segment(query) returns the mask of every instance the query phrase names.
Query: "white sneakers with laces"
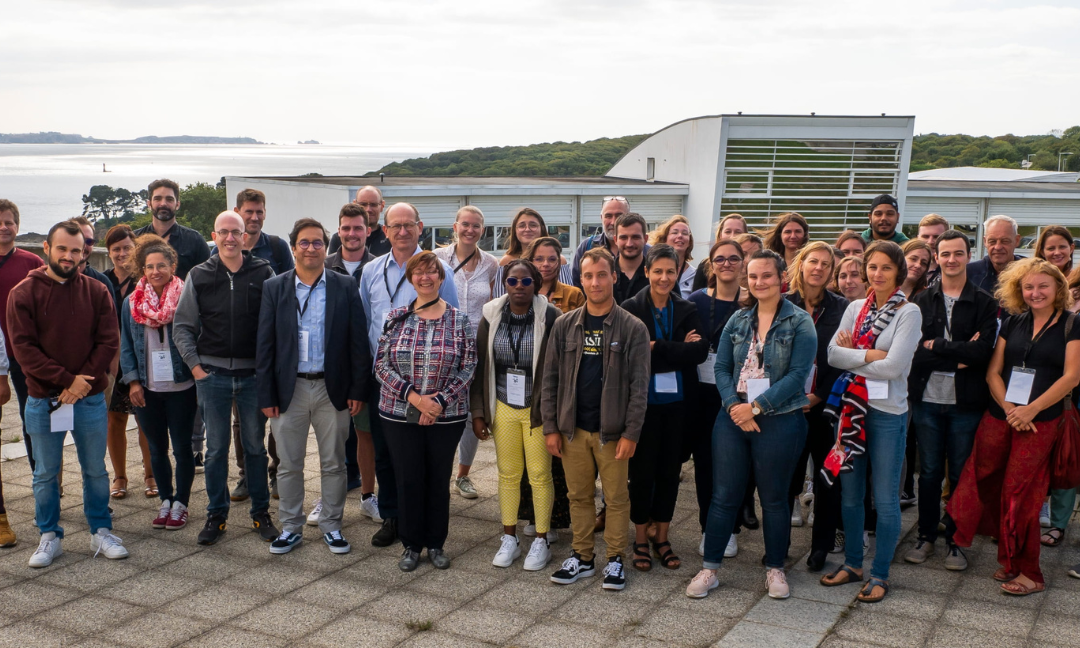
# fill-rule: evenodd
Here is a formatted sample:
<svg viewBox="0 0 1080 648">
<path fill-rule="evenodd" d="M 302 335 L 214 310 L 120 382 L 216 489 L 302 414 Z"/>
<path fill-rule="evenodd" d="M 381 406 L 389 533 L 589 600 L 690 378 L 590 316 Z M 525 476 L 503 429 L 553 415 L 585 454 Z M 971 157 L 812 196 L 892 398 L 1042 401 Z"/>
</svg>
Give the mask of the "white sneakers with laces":
<svg viewBox="0 0 1080 648">
<path fill-rule="evenodd" d="M 112 534 L 109 529 L 99 528 L 95 534 L 91 536 L 91 548 L 95 550 L 95 558 L 98 554 L 102 554 L 107 558 L 112 560 L 128 558 L 129 554 L 128 550 L 124 547 L 120 538 Z"/>
<path fill-rule="evenodd" d="M 732 558 L 738 555 L 738 550 L 737 534 L 732 533 L 725 549 L 724 556 L 726 558 Z"/>
<path fill-rule="evenodd" d="M 360 505 L 361 513 L 370 518 L 375 522 L 379 523 L 383 522 L 383 518 L 381 517 L 379 507 L 377 495 L 372 495 L 371 497 L 362 500 Z"/>
<path fill-rule="evenodd" d="M 43 568 L 51 565 L 54 559 L 62 555 L 61 540 L 54 532 L 43 533 L 38 547 L 29 560 L 29 567 L 34 568 Z"/>
<path fill-rule="evenodd" d="M 719 587 L 719 583 L 716 570 L 708 569 L 703 569 L 698 572 L 686 589 L 686 596 L 692 598 L 703 598 L 707 596 L 710 591 Z"/>
<path fill-rule="evenodd" d="M 544 569 L 549 563 L 551 558 L 551 554 L 548 541 L 545 538 L 537 537 L 533 541 L 524 562 L 523 568 L 527 571 L 538 571 Z"/>
<path fill-rule="evenodd" d="M 322 508 L 321 497 L 315 500 L 313 508 L 306 518 L 306 525 L 315 527 L 318 526 Z"/>
<path fill-rule="evenodd" d="M 503 534 L 501 540 L 501 545 L 492 562 L 493 566 L 504 568 L 509 567 L 521 554 L 520 542 L 516 536 Z"/>
</svg>

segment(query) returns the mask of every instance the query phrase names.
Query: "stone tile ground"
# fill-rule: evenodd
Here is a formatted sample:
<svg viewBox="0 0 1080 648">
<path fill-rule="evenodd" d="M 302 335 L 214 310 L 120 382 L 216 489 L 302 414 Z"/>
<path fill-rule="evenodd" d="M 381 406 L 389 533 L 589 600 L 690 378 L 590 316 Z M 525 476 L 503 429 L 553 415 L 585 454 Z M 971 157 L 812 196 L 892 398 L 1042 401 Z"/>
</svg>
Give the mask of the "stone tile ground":
<svg viewBox="0 0 1080 648">
<path fill-rule="evenodd" d="M 1074 522 L 1065 546 L 1043 552 L 1049 592 L 1024 599 L 1006 598 L 988 577 L 995 567 L 993 544 L 981 541 L 970 553 L 972 568 L 961 575 L 943 570 L 940 555 L 922 567 L 894 564 L 891 597 L 875 606 L 853 603 L 856 588 L 822 588 L 802 562 L 809 548 L 810 527 L 792 529 L 792 600 L 774 601 L 765 596 L 761 532 L 743 532 L 739 557 L 724 562 L 720 588 L 703 600 L 687 600 L 682 591 L 699 566 L 697 517 L 691 466 L 685 471 L 671 542 L 685 563 L 679 571 L 656 567 L 647 574 L 631 571 L 623 593 L 602 592 L 598 577 L 564 588 L 548 582 L 549 570 L 533 573 L 490 566 L 501 533 L 496 497 L 497 477 L 493 444 L 482 443 L 471 474 L 482 497 L 471 501 L 453 495 L 450 535 L 446 548 L 454 563 L 445 573 L 425 562 L 411 575 L 397 570 L 398 550 L 372 548 L 368 541 L 378 526 L 359 515 L 358 494 L 350 494 L 343 531 L 354 547 L 351 555 L 331 555 L 312 528 L 302 546 L 286 556 L 270 556 L 266 544 L 248 529 L 246 504 L 234 505 L 227 536 L 214 547 L 198 547 L 194 539 L 203 521 L 206 499 L 202 476 L 197 476 L 191 506 L 194 515 L 187 529 L 170 533 L 149 528 L 157 506 L 136 488 L 123 500 L 113 500 L 115 530 L 132 553 L 127 561 L 94 558 L 81 505 L 80 477 L 74 447 L 66 448 L 61 521 L 66 531 L 63 555 L 48 569 L 30 570 L 26 562 L 36 547 L 30 470 L 24 457 L 0 465 L 9 517 L 21 542 L 0 553 L 0 646 L 421 646 L 743 646 L 1080 646 L 1080 581 L 1064 575 L 1068 566 L 1080 562 L 1080 530 Z M 9 447 L 17 440 L 18 413 L 11 404 L 4 408 L 3 439 Z M 318 495 L 317 456 L 312 442 L 308 459 L 308 503 Z M 140 475 L 140 455 L 131 432 L 128 475 Z M 556 563 L 569 552 L 566 536 L 555 545 Z M 905 529 L 914 525 L 913 510 L 905 513 Z"/>
</svg>

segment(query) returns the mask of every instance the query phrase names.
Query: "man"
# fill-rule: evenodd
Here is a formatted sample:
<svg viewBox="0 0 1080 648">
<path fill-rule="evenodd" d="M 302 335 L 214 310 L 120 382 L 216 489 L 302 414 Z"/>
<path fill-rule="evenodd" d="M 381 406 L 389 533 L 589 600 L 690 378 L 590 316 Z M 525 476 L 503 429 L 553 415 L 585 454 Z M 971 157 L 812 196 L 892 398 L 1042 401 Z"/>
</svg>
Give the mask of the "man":
<svg viewBox="0 0 1080 648">
<path fill-rule="evenodd" d="M 898 203 L 896 199 L 886 193 L 878 196 L 872 201 L 869 213 L 870 227 L 861 233 L 862 237 L 868 244 L 875 240 L 888 240 L 900 244 L 907 241 L 908 237 L 898 230 L 899 218 Z"/>
<path fill-rule="evenodd" d="M 393 245 L 379 226 L 379 221 L 385 206 L 385 202 L 379 189 L 373 186 L 369 185 L 358 190 L 354 201 L 367 215 L 367 221 L 369 232 L 366 242 L 367 248 L 374 257 L 385 255 Z M 328 252 L 333 255 L 341 248 L 341 241 L 340 234 L 336 233 L 331 240 Z"/>
<path fill-rule="evenodd" d="M 348 275 L 359 281 L 363 267 L 375 258 L 366 245 L 368 237 L 369 229 L 366 210 L 355 203 L 346 203 L 339 212 L 339 225 L 336 235 L 340 242 L 340 248 L 335 252 L 326 257 L 326 267 L 339 273 Z"/>
<path fill-rule="evenodd" d="M 1016 221 L 1005 215 L 996 215 L 989 218 L 984 224 L 984 244 L 987 254 L 983 259 L 971 262 L 967 270 L 968 280 L 983 290 L 993 295 L 997 289 L 999 275 L 1014 261 L 1024 258 L 1014 253 L 1020 239 Z"/>
<path fill-rule="evenodd" d="M 933 285 L 940 277 L 940 267 L 936 259 L 937 243 L 941 235 L 950 228 L 948 221 L 940 215 L 931 213 L 923 217 L 920 221 L 918 231 L 918 238 L 929 244 L 933 251 L 935 256 L 926 275 L 927 285 Z"/>
<path fill-rule="evenodd" d="M 58 475 L 61 465 L 65 437 L 70 429 L 76 446 L 83 477 L 83 507 L 91 535 L 91 549 L 111 559 L 127 558 L 128 552 L 111 532 L 112 520 L 109 508 L 109 478 L 105 466 L 107 409 L 104 395 L 108 370 L 119 349 L 119 331 L 114 301 L 102 284 L 79 273 L 78 266 L 84 251 L 84 239 L 79 225 L 69 220 L 52 226 L 43 247 L 48 261 L 47 267 L 35 269 L 9 293 L 6 318 L 12 334 L 11 344 L 27 379 L 26 427 L 33 440 L 35 464 L 33 484 L 35 500 L 35 519 L 41 534 L 41 543 L 28 562 L 32 568 L 46 567 L 62 553 Z"/>
<path fill-rule="evenodd" d="M 618 249 L 616 245 L 616 233 L 615 229 L 617 220 L 630 212 L 630 206 L 628 200 L 621 196 L 609 196 L 603 198 L 601 209 L 601 229 L 592 236 L 582 241 L 575 252 L 572 273 L 574 285 L 581 288 L 581 276 L 580 264 L 584 254 L 588 250 L 601 247 L 607 248 L 613 256 L 618 257 Z"/>
<path fill-rule="evenodd" d="M 307 218 L 298 220 L 288 238 L 296 260 L 295 269 L 265 282 L 258 329 L 257 364 L 258 399 L 262 414 L 268 418 L 282 458 L 279 474 L 281 535 L 270 544 L 271 554 L 286 554 L 301 542 L 304 523 L 304 470 L 309 426 L 313 428 L 318 446 L 321 470 L 321 511 L 318 524 L 331 553 L 348 553 L 351 548 L 340 532 L 346 496 L 346 443 L 349 416 L 359 413 L 365 398 L 371 365 L 364 314 L 355 280 L 324 268 L 328 237 L 320 222 Z"/>
<path fill-rule="evenodd" d="M 94 225 L 85 217 L 81 216 L 72 219 L 80 228 L 84 241 L 84 251 L 78 266 L 79 272 L 103 284 L 116 304 L 117 296 L 115 288 L 111 281 L 101 272 L 92 267 L 89 262 L 96 242 Z"/>
<path fill-rule="evenodd" d="M 937 259 L 942 271 L 941 281 L 917 295 L 913 301 L 922 311 L 922 341 L 914 356 L 909 382 L 920 463 L 918 500 L 919 518 L 919 536 L 914 546 L 904 556 L 905 561 L 917 564 L 925 562 L 933 553 L 938 532 L 942 486 L 947 462 L 950 484 L 957 484 L 973 446 L 976 430 L 990 399 L 985 374 L 996 342 L 998 305 L 992 296 L 975 286 L 969 279 L 967 271 L 970 254 L 970 240 L 960 232 L 948 229 L 938 240 Z M 967 559 L 950 537 L 946 537 L 948 550 L 944 566 L 952 571 L 967 568 Z"/>
<path fill-rule="evenodd" d="M 242 249 L 244 224 L 237 212 L 225 211 L 218 215 L 212 235 L 220 253 L 193 269 L 183 288 L 173 321 L 174 342 L 183 360 L 192 370 L 206 427 L 207 447 L 205 474 L 208 502 L 208 516 L 204 529 L 198 534 L 198 544 L 213 545 L 225 532 L 230 503 L 227 483 L 231 412 L 235 400 L 239 417 L 251 505 L 252 527 L 269 543 L 279 535 L 269 515 L 269 492 L 267 478 L 267 460 L 262 431 L 257 427 L 256 368 L 256 337 L 263 284 L 274 275 L 269 263 Z"/>
<path fill-rule="evenodd" d="M 210 255 L 210 250 L 202 235 L 193 229 L 178 224 L 175 220 L 176 213 L 180 206 L 179 185 L 172 180 L 158 179 L 148 185 L 148 205 L 153 218 L 151 224 L 134 231 L 136 238 L 143 234 L 152 232 L 165 239 L 177 253 L 178 258 L 176 275 L 185 281 L 189 271 L 195 266 L 207 260 Z"/>
<path fill-rule="evenodd" d="M 421 252 L 418 242 L 423 226 L 418 210 L 411 203 L 394 203 L 385 211 L 383 231 L 392 244 L 391 252 L 377 258 L 363 267 L 360 283 L 360 292 L 367 322 L 369 347 L 372 358 L 377 358 L 378 344 L 387 315 L 391 309 L 406 306 L 416 299 L 416 292 L 406 278 L 405 267 L 409 259 Z M 370 415 L 371 433 L 374 446 L 375 471 L 379 489 L 378 509 L 382 519 L 382 526 L 370 540 L 374 546 L 383 547 L 391 545 L 397 538 L 397 492 L 394 472 L 380 422 L 378 406 L 380 385 L 374 379 L 370 384 L 367 402 L 371 410 Z M 457 307 L 458 301 L 454 281 L 448 280 L 442 283 L 439 296 L 452 306 Z M 452 269 L 443 262 L 446 277 L 453 277 Z"/>
<path fill-rule="evenodd" d="M 595 477 L 599 473 L 607 508 L 607 520 L 604 536 L 608 551 L 603 589 L 622 590 L 627 582 L 622 558 L 627 546 L 630 505 L 627 484 L 629 460 L 635 451 L 646 409 L 650 371 L 649 336 L 644 324 L 616 304 L 613 292 L 616 282 L 616 262 L 605 248 L 595 248 L 583 254 L 581 269 L 587 305 L 560 317 L 552 327 L 542 382 L 542 416 L 546 445 L 551 454 L 562 459 L 568 489 L 574 552 L 550 578 L 554 583 L 569 584 L 594 574 Z"/>
<path fill-rule="evenodd" d="M 619 218 L 616 224 L 616 243 L 619 253 L 616 259 L 617 275 L 614 287 L 614 297 L 617 304 L 621 304 L 638 293 L 649 285 L 644 265 L 644 259 L 650 247 L 646 243 L 647 225 L 643 217 L 639 214 L 631 212 Z"/>
</svg>

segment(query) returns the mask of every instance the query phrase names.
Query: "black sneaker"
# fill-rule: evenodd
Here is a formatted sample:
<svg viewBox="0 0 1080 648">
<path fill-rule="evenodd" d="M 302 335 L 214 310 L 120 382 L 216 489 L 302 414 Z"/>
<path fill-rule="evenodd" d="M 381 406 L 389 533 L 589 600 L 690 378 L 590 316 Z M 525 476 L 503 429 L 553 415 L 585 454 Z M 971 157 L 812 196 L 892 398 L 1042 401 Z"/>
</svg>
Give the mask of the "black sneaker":
<svg viewBox="0 0 1080 648">
<path fill-rule="evenodd" d="M 204 473 L 204 458 L 202 452 L 194 452 L 194 468 L 196 474 L 200 474 Z"/>
<path fill-rule="evenodd" d="M 284 530 L 278 537 L 274 539 L 270 546 L 269 553 L 279 555 L 289 553 L 291 550 L 302 542 L 302 535 L 298 533 L 292 533 Z"/>
<path fill-rule="evenodd" d="M 396 542 L 398 538 L 397 523 L 396 518 L 388 518 L 383 520 L 382 526 L 373 536 L 371 540 L 372 545 L 378 547 L 386 547 L 391 545 Z"/>
<path fill-rule="evenodd" d="M 550 578 L 552 582 L 565 585 L 574 583 L 580 578 L 592 577 L 595 573 L 595 559 L 586 562 L 582 560 L 581 556 L 574 552 L 571 557 L 565 560 L 560 569 L 553 574 Z"/>
<path fill-rule="evenodd" d="M 614 557 L 608 561 L 607 565 L 604 570 L 605 577 L 601 589 L 618 591 L 624 589 L 626 584 L 626 577 L 621 557 Z"/>
<path fill-rule="evenodd" d="M 350 544 L 343 537 L 339 529 L 323 534 L 324 541 L 332 553 L 337 554 L 345 554 L 350 552 L 351 548 Z"/>
<path fill-rule="evenodd" d="M 252 516 L 252 529 L 257 531 L 262 539 L 268 542 L 272 542 L 278 538 L 280 532 L 275 526 L 268 512 L 261 512 Z"/>
<path fill-rule="evenodd" d="M 226 531 L 227 519 L 225 516 L 213 515 L 207 518 L 205 525 L 202 531 L 198 534 L 197 541 L 199 545 L 214 545 Z"/>
</svg>

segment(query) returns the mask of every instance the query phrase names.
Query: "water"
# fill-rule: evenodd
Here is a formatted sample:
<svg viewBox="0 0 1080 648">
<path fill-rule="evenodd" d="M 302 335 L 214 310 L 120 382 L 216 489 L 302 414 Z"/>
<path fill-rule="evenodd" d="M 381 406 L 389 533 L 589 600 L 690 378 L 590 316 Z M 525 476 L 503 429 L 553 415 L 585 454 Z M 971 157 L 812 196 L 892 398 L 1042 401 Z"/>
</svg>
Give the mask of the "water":
<svg viewBox="0 0 1080 648">
<path fill-rule="evenodd" d="M 317 173 L 324 175 L 360 175 L 394 161 L 429 155 L 434 150 L 403 147 L 390 150 L 356 146 L 300 145 L 232 145 L 38 144 L 0 144 L 0 197 L 14 201 L 19 207 L 21 219 L 20 233 L 47 232 L 53 223 L 82 214 L 82 198 L 93 185 L 103 184 L 135 191 L 145 188 L 154 179 L 167 177 L 183 186 L 200 181 L 214 184 L 225 175 L 284 176 Z"/>
</svg>

